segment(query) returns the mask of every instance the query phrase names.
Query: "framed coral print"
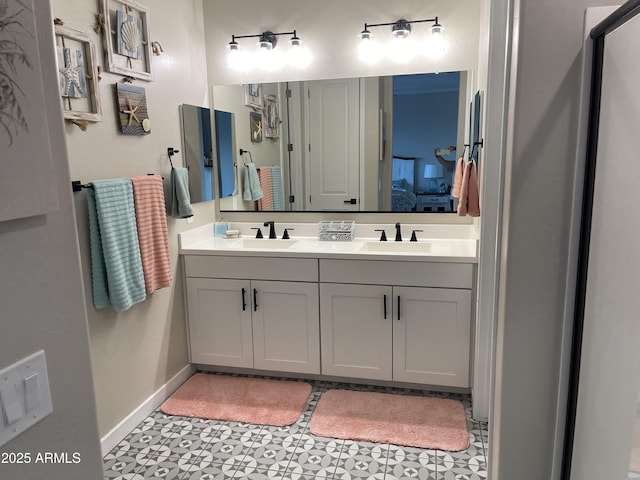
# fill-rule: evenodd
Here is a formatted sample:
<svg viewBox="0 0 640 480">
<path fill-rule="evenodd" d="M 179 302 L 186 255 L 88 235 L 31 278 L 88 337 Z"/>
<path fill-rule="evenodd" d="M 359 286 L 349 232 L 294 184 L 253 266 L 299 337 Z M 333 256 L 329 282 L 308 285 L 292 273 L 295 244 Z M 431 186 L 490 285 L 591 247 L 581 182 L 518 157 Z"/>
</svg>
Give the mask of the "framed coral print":
<svg viewBox="0 0 640 480">
<path fill-rule="evenodd" d="M 277 139 L 279 136 L 279 127 L 280 121 L 278 107 L 278 98 L 274 95 L 268 95 L 265 99 L 265 108 L 264 106 L 266 120 L 264 126 L 264 136 L 267 138 Z"/>
<path fill-rule="evenodd" d="M 88 34 L 64 26 L 56 25 L 55 30 L 57 67 L 63 106 L 64 118 L 73 120 L 102 121 L 102 113 L 97 70 L 95 46 L 93 41 Z"/>
<path fill-rule="evenodd" d="M 153 80 L 152 69 L 152 47 L 150 39 L 149 13 L 147 8 L 135 0 L 102 0 L 102 12 L 104 23 L 104 33 L 107 70 L 113 73 L 117 73 L 148 81 Z"/>
<path fill-rule="evenodd" d="M 262 84 L 244 84 L 244 101 L 245 105 L 257 109 L 263 109 L 262 88 Z"/>
<path fill-rule="evenodd" d="M 251 136 L 250 140 L 255 143 L 262 142 L 262 135 L 263 137 L 262 131 L 263 127 L 262 126 L 262 114 L 258 112 L 250 112 L 250 136 Z"/>
</svg>

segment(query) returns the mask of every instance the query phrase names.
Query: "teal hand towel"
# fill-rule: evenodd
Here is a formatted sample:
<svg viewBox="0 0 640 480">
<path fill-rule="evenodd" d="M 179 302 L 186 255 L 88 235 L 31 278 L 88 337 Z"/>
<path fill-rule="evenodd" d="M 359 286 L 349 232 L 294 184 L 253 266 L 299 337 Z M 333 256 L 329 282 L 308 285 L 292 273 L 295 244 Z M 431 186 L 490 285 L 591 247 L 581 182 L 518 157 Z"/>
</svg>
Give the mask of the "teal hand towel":
<svg viewBox="0 0 640 480">
<path fill-rule="evenodd" d="M 285 202 L 281 166 L 272 166 L 271 169 L 272 192 L 273 198 L 273 207 L 274 211 L 285 211 Z"/>
<path fill-rule="evenodd" d="M 146 299 L 144 277 L 138 239 L 134 205 L 132 184 L 130 179 L 115 179 L 113 180 L 100 180 L 92 182 L 93 188 L 88 190 L 88 198 L 92 276 L 92 285 L 94 304 L 97 309 L 106 308 L 110 303 L 119 313 Z"/>
<path fill-rule="evenodd" d="M 245 166 L 243 200 L 248 201 L 254 200 L 252 201 L 258 200 L 263 198 L 264 194 L 261 188 L 259 178 L 256 167 L 254 163 L 250 163 Z"/>
<path fill-rule="evenodd" d="M 190 202 L 188 169 L 181 167 L 176 167 L 171 169 L 171 181 L 172 207 L 171 216 L 177 218 L 187 218 L 193 216 L 193 209 Z"/>
</svg>

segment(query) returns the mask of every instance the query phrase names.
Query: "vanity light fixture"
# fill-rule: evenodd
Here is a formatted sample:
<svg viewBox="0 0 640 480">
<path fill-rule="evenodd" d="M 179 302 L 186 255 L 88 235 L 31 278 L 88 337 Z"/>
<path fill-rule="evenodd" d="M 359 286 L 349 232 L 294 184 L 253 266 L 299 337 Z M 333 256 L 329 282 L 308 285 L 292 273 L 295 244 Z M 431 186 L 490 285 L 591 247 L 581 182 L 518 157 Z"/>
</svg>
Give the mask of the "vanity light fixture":
<svg viewBox="0 0 640 480">
<path fill-rule="evenodd" d="M 311 61 L 311 56 L 305 47 L 303 42 L 297 35 L 296 29 L 290 32 L 282 32 L 276 33 L 268 31 L 255 35 L 232 35 L 232 40 L 227 46 L 227 63 L 230 68 L 240 71 L 247 71 L 255 66 L 267 71 L 272 71 L 281 67 L 285 62 L 294 67 L 303 68 L 307 66 Z M 236 40 L 244 38 L 258 38 L 255 53 L 244 51 Z M 289 49 L 285 55 L 281 50 L 276 49 L 278 42 L 278 35 L 292 35 L 289 41 Z"/>
<path fill-rule="evenodd" d="M 446 52 L 446 42 L 444 36 L 444 28 L 436 17 L 431 19 L 415 20 L 411 21 L 404 19 L 400 19 L 395 22 L 371 24 L 365 23 L 363 31 L 359 34 L 358 57 L 368 63 L 377 63 L 385 54 L 391 59 L 401 63 L 405 63 L 411 60 L 421 51 L 427 56 L 433 58 L 440 58 Z M 433 23 L 430 33 L 421 46 L 411 37 L 412 23 Z M 391 26 L 391 41 L 384 47 L 375 40 L 369 27 Z"/>
</svg>

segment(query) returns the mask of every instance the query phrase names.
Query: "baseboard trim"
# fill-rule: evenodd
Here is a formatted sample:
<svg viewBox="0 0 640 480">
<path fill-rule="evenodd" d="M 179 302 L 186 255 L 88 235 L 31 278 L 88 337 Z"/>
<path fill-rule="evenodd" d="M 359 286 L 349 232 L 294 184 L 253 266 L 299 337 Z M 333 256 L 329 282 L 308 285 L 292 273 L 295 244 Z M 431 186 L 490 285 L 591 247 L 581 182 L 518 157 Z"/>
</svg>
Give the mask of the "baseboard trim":
<svg viewBox="0 0 640 480">
<path fill-rule="evenodd" d="M 143 420 L 167 399 L 172 394 L 189 378 L 195 373 L 196 369 L 194 365 L 187 365 L 156 391 L 141 404 L 101 439 L 102 456 L 104 457 L 110 451 L 121 441 Z"/>
</svg>

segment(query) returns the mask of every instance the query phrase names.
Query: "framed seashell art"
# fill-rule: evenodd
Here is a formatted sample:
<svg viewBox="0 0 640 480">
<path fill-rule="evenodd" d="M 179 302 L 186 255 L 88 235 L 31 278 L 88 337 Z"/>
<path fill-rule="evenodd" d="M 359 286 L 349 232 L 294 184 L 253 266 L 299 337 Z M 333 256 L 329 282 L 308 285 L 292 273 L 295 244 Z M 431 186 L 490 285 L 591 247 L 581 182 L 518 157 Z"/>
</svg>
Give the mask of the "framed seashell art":
<svg viewBox="0 0 640 480">
<path fill-rule="evenodd" d="M 150 39 L 149 18 L 148 8 L 135 0 L 101 0 L 104 23 L 105 53 L 107 68 L 109 72 L 122 74 L 143 80 L 153 81 L 152 64 L 152 43 Z"/>
</svg>

